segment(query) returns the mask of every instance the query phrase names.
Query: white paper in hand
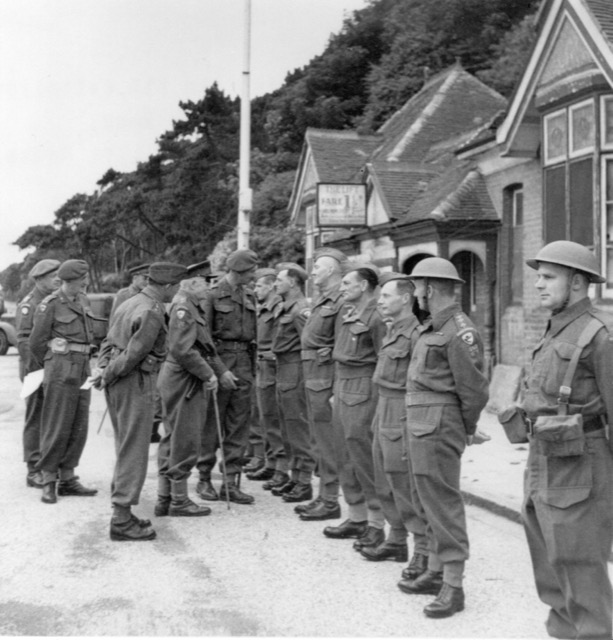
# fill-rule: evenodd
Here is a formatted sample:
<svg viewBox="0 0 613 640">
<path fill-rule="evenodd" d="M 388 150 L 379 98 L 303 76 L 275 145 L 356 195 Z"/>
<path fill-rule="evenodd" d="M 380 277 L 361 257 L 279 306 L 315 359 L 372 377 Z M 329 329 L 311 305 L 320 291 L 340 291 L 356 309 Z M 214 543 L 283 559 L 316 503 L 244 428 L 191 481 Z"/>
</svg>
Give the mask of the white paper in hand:
<svg viewBox="0 0 613 640">
<path fill-rule="evenodd" d="M 88 390 L 92 388 L 94 384 L 94 379 L 90 375 L 79 389 L 84 390 Z"/>
<path fill-rule="evenodd" d="M 40 387 L 43 381 L 44 377 L 44 369 L 40 369 L 29 373 L 25 376 L 20 394 L 20 398 L 25 398 L 29 396 Z"/>
</svg>

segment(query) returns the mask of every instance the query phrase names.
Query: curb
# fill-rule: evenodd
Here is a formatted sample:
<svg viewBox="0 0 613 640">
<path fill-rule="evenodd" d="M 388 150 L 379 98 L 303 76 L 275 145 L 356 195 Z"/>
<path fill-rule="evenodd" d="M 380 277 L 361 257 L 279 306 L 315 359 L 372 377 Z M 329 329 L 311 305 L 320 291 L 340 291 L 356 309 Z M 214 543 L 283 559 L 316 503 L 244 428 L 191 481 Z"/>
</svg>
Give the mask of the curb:
<svg viewBox="0 0 613 640">
<path fill-rule="evenodd" d="M 461 493 L 465 503 L 471 505 L 484 509 L 498 516 L 504 517 L 513 522 L 522 525 L 523 521 L 520 512 L 514 509 L 507 507 L 487 498 L 462 490 Z"/>
</svg>

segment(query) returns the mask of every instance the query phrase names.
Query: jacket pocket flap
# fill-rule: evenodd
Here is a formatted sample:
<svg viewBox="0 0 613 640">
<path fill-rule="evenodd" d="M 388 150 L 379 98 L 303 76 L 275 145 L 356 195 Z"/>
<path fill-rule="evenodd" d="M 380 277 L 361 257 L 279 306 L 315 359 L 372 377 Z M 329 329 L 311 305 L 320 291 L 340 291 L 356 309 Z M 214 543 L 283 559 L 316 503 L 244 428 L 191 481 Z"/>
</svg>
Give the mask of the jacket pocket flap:
<svg viewBox="0 0 613 640">
<path fill-rule="evenodd" d="M 326 390 L 332 388 L 333 383 L 332 379 L 311 379 L 305 381 L 305 387 L 310 390 L 315 391 L 321 391 Z"/>
<path fill-rule="evenodd" d="M 419 437 L 431 434 L 437 429 L 437 424 L 426 423 L 422 422 L 414 421 L 409 421 L 408 424 L 408 429 L 410 433 L 414 436 Z"/>
<path fill-rule="evenodd" d="M 403 429 L 398 429 L 396 430 L 381 430 L 380 432 L 381 436 L 387 440 L 395 442 L 401 439 L 403 435 Z"/>
<path fill-rule="evenodd" d="M 562 359 L 569 360 L 571 359 L 576 348 L 576 346 L 570 343 L 562 342 L 554 344 L 554 348 L 558 356 Z"/>
<path fill-rule="evenodd" d="M 584 501 L 589 497 L 591 490 L 590 486 L 576 487 L 555 488 L 545 489 L 541 496 L 544 503 L 562 509 L 564 509 Z"/>
<path fill-rule="evenodd" d="M 434 335 L 428 335 L 423 338 L 425 344 L 429 346 L 443 346 L 447 344 L 448 340 L 446 336 L 433 334 Z"/>
<path fill-rule="evenodd" d="M 365 325 L 359 324 L 353 324 L 350 328 L 350 333 L 357 335 L 368 332 L 369 327 Z"/>
<path fill-rule="evenodd" d="M 234 305 L 225 303 L 216 303 L 214 306 L 215 310 L 221 313 L 227 313 L 231 312 L 234 308 Z"/>
</svg>

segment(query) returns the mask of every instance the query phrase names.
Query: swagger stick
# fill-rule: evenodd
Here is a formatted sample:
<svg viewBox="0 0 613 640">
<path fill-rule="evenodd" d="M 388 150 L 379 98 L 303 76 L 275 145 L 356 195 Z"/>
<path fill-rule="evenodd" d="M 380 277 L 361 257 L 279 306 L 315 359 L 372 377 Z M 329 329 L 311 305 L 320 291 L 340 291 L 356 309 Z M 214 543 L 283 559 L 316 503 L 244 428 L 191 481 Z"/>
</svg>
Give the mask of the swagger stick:
<svg viewBox="0 0 613 640">
<path fill-rule="evenodd" d="M 217 432 L 221 456 L 222 470 L 223 480 L 225 489 L 225 493 L 227 505 L 227 509 L 230 510 L 230 502 L 229 498 L 227 477 L 223 444 L 223 437 L 221 427 L 217 397 L 217 393 L 215 390 L 212 394 L 214 406 Z"/>
</svg>

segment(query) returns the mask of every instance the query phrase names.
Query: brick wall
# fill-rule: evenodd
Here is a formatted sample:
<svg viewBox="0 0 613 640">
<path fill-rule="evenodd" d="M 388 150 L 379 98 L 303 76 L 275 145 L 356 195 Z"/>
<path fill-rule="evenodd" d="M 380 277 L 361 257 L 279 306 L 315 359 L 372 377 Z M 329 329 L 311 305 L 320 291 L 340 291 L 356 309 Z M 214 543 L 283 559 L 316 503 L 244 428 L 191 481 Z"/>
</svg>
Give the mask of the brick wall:
<svg viewBox="0 0 613 640">
<path fill-rule="evenodd" d="M 502 230 L 499 237 L 498 254 L 498 281 L 496 294 L 497 314 L 497 363 L 524 366 L 529 362 L 531 350 L 541 336 L 546 320 L 546 315 L 540 307 L 534 286 L 535 272 L 524 264 L 523 269 L 523 302 L 519 304 L 504 304 L 512 298 L 508 290 L 509 284 L 510 265 L 508 261 L 510 234 Z M 505 188 L 515 184 L 522 184 L 524 196 L 523 252 L 525 260 L 534 256 L 542 246 L 542 170 L 539 160 L 529 160 L 524 163 L 507 167 L 486 176 L 486 182 L 490 196 L 502 220 L 503 217 L 503 196 Z"/>
</svg>

